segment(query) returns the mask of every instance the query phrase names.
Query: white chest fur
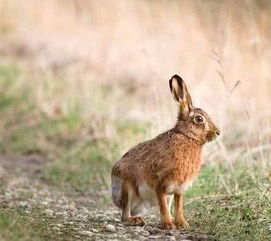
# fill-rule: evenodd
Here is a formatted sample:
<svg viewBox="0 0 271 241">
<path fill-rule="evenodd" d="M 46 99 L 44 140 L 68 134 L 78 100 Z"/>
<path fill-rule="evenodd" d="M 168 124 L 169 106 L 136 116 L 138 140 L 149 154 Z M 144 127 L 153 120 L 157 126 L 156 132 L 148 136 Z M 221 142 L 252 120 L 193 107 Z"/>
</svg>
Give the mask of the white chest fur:
<svg viewBox="0 0 271 241">
<path fill-rule="evenodd" d="M 181 194 L 185 192 L 188 188 L 192 186 L 193 182 L 193 180 L 189 180 L 184 183 L 181 184 L 177 182 L 172 182 L 167 186 L 166 190 L 166 194 Z M 151 202 L 151 203 L 155 203 L 156 201 L 156 196 L 155 192 L 150 186 L 145 183 L 143 183 L 139 188 L 140 197 L 146 200 L 152 201 Z"/>
<path fill-rule="evenodd" d="M 193 182 L 194 181 L 190 180 L 186 182 L 181 184 L 177 182 L 173 182 L 168 185 L 166 189 L 166 193 L 169 194 L 181 194 L 185 192 L 188 188 L 192 186 Z"/>
</svg>

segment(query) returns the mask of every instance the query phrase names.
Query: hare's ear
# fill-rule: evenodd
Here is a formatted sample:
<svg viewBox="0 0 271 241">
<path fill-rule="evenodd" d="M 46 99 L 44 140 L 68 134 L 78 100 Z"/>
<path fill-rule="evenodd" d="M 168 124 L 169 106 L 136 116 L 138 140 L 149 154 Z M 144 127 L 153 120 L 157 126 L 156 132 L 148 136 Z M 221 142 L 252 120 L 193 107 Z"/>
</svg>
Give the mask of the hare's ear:
<svg viewBox="0 0 271 241">
<path fill-rule="evenodd" d="M 179 104 L 181 113 L 185 116 L 187 116 L 189 113 L 192 107 L 192 101 L 191 97 L 183 80 L 180 76 L 176 75 L 175 75 L 169 80 L 169 84 L 172 95 L 176 102 Z"/>
</svg>

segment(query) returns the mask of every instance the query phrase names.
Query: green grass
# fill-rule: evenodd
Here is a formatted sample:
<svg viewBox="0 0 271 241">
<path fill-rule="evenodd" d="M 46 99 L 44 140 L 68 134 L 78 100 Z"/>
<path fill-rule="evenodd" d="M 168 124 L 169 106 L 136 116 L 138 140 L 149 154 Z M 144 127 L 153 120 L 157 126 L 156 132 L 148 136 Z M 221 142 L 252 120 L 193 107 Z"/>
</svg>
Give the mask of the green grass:
<svg viewBox="0 0 271 241">
<path fill-rule="evenodd" d="M 12 208 L 2 209 L 0 215 L 0 239 L 3 240 L 17 241 L 20 240 L 34 241 L 41 240 L 74 240 L 74 235 L 78 234 L 75 230 L 76 225 L 67 224 L 63 218 L 55 215 L 49 216 L 44 212 L 44 208 L 40 207 L 25 208 L 19 207 L 14 207 Z"/>
<path fill-rule="evenodd" d="M 46 165 L 42 170 L 41 177 L 46 179 L 50 184 L 66 189 L 72 188 L 78 190 L 88 190 L 90 186 L 95 186 L 95 188 L 102 188 L 109 187 L 109 180 L 108 176 L 113 162 L 117 160 L 120 156 L 121 142 L 124 138 L 126 142 L 133 142 L 137 136 L 145 136 L 148 125 L 144 123 L 127 120 L 121 120 L 115 123 L 116 138 L 100 137 L 95 136 L 97 130 L 89 131 L 90 127 L 89 119 L 84 119 L 82 107 L 81 103 L 71 102 L 67 99 L 68 107 L 65 111 L 61 111 L 52 117 L 48 115 L 37 105 L 33 101 L 33 95 L 31 87 L 20 84 L 23 78 L 29 79 L 32 76 L 24 76 L 20 69 L 13 66 L 2 66 L 0 69 L 0 81 L 2 85 L 0 96 L 0 115 L 6 117 L 1 119 L 0 140 L 0 153 L 7 155 L 14 155 L 39 154 L 48 156 L 52 161 Z M 58 94 L 62 87 L 58 85 L 52 87 L 44 80 L 44 87 L 48 93 L 48 98 Z M 100 106 L 91 106 L 92 109 L 99 109 Z M 82 130 L 86 133 L 80 134 Z M 102 87 L 101 92 L 105 92 Z"/>
<path fill-rule="evenodd" d="M 76 143 L 62 155 L 46 166 L 43 171 L 42 175 L 53 184 L 63 188 L 67 188 L 71 187 L 81 191 L 89 190 L 90 186 L 97 189 L 106 188 L 110 188 L 110 174 L 113 163 L 120 158 L 121 154 L 120 150 L 121 146 L 119 142 L 122 138 L 141 135 L 145 133 L 146 124 L 131 122 L 126 121 L 125 123 L 122 122 L 117 125 L 117 134 L 119 138 L 115 140 L 103 138 L 97 139 L 91 139 L 80 141 L 80 140 Z"/>
<path fill-rule="evenodd" d="M 69 151 L 61 158 L 57 159 L 45 166 L 43 173 L 42 172 L 43 177 L 50 181 L 53 184 L 63 188 L 69 188 L 71 187 L 77 190 L 83 191 L 88 190 L 91 186 L 94 188 L 102 188 L 109 187 L 109 182 L 108 177 L 114 157 L 118 156 L 113 154 L 116 152 L 110 144 L 110 143 L 102 145 L 97 146 L 97 143 L 89 141 L 76 148 Z M 108 154 L 110 151 L 112 154 L 110 157 Z"/>
<path fill-rule="evenodd" d="M 206 167 L 202 169 L 201 174 L 196 182 L 194 187 L 187 192 L 186 197 L 187 204 L 185 208 L 191 227 L 191 231 L 196 230 L 207 233 L 215 240 L 269 240 L 271 237 L 271 231 L 269 230 L 271 214 L 271 195 L 268 189 L 270 181 L 261 175 L 259 170 L 253 173 L 239 163 L 234 169 L 230 171 L 224 167 L 220 168 L 214 168 Z"/>
<path fill-rule="evenodd" d="M 11 153 L 19 155 L 26 153 L 40 153 L 44 154 L 49 153 L 55 154 L 69 148 L 78 138 L 79 129 L 85 126 L 84 120 L 82 120 L 80 106 L 76 103 L 70 103 L 67 108 L 67 111 L 63 112 L 60 111 L 53 116 L 50 116 L 43 111 L 35 102 L 34 95 L 35 89 L 31 89 L 30 75 L 26 76 L 17 68 L 13 66 L 0 66 L 0 113 L 2 117 L 0 124 L 1 125 L 0 132 L 1 139 L 0 146 L 1 153 L 7 154 Z M 48 92 L 54 92 L 58 89 L 56 85 L 55 90 L 48 90 Z M 25 81 L 30 82 L 29 86 L 24 84 Z"/>
</svg>

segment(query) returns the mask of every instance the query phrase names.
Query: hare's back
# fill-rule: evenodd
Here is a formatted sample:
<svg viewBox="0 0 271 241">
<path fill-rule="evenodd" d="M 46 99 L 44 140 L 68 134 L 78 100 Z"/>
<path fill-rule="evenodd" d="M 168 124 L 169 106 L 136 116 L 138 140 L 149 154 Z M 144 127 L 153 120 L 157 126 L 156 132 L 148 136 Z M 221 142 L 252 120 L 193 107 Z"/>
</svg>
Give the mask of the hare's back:
<svg viewBox="0 0 271 241">
<path fill-rule="evenodd" d="M 123 156 L 120 160 L 116 162 L 113 168 L 113 172 L 120 176 L 127 176 L 125 175 L 131 176 L 131 174 L 134 176 L 138 174 L 142 175 L 143 173 L 148 172 L 151 168 L 153 166 L 171 158 L 172 154 L 170 146 L 170 140 L 167 132 L 161 134 L 153 139 L 140 143 L 132 148 L 127 152 Z"/>
</svg>

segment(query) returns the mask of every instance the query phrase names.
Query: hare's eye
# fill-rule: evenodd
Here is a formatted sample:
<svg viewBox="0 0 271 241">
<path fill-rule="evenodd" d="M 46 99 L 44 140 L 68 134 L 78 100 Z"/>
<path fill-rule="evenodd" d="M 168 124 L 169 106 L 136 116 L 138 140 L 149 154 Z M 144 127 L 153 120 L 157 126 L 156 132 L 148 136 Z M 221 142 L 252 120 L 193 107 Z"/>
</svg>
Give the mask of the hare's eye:
<svg viewBox="0 0 271 241">
<path fill-rule="evenodd" d="M 194 121 L 199 124 L 200 122 L 201 124 L 204 120 L 204 118 L 202 116 L 198 115 L 194 117 Z"/>
</svg>

